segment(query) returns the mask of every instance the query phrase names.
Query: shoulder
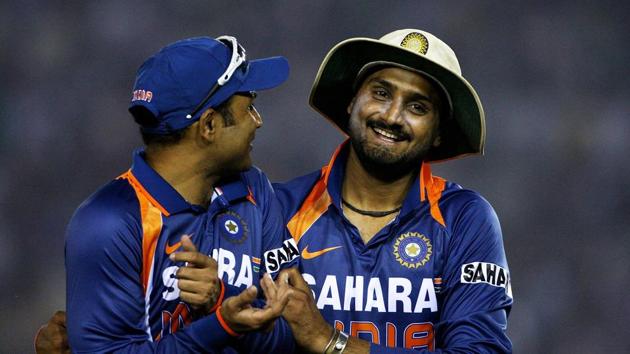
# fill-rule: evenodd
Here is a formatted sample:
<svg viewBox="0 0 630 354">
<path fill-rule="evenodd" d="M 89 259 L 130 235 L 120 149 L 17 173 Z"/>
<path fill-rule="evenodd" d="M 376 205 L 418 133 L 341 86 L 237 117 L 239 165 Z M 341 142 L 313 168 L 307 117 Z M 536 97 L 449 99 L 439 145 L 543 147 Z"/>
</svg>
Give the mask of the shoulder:
<svg viewBox="0 0 630 354">
<path fill-rule="evenodd" d="M 447 231 L 453 240 L 461 240 L 464 242 L 477 242 L 479 241 L 492 243 L 501 242 L 502 237 L 500 225 L 498 217 L 492 205 L 481 195 L 475 191 L 461 187 L 461 186 L 451 182 L 447 182 L 446 187 L 439 201 L 439 207 L 444 217 Z"/>
<path fill-rule="evenodd" d="M 142 235 L 142 231 L 139 202 L 134 190 L 125 179 L 116 179 L 103 186 L 84 201 L 76 210 L 69 223 L 66 236 L 66 246 L 82 244 L 98 245 L 102 246 L 121 236 L 132 235 Z"/>
<path fill-rule="evenodd" d="M 317 170 L 305 175 L 297 177 L 286 182 L 282 183 L 274 183 L 273 186 L 276 192 L 278 198 L 286 215 L 292 215 L 299 209 L 305 199 L 309 194 L 314 186 L 321 177 L 321 170 Z"/>
<path fill-rule="evenodd" d="M 455 213 L 456 214 L 466 211 L 472 211 L 495 214 L 491 205 L 484 197 L 474 190 L 466 189 L 456 183 L 450 182 L 446 182 L 445 188 L 439 201 L 440 207 L 445 213 L 451 214 Z"/>
</svg>

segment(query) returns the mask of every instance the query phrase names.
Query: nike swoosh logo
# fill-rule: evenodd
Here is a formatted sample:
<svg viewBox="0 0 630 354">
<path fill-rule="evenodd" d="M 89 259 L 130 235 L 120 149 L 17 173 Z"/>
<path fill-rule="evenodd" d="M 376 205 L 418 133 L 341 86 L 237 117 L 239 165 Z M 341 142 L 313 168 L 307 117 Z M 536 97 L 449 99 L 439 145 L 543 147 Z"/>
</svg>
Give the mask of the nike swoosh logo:
<svg viewBox="0 0 630 354">
<path fill-rule="evenodd" d="M 310 252 L 308 250 L 308 244 L 302 251 L 300 256 L 304 259 L 312 259 L 320 256 L 326 253 L 342 247 L 343 246 L 336 246 L 323 249 L 318 251 Z"/>
<path fill-rule="evenodd" d="M 167 242 L 165 250 L 166 254 L 169 255 L 176 251 L 181 245 L 181 241 L 178 242 L 172 245 L 169 245 L 167 240 Z M 192 234 L 185 234 L 181 236 L 188 236 L 192 238 Z"/>
<path fill-rule="evenodd" d="M 169 255 L 176 251 L 181 245 L 181 241 L 178 242 L 172 245 L 168 245 L 168 242 L 167 242 L 165 250 L 166 254 Z"/>
</svg>

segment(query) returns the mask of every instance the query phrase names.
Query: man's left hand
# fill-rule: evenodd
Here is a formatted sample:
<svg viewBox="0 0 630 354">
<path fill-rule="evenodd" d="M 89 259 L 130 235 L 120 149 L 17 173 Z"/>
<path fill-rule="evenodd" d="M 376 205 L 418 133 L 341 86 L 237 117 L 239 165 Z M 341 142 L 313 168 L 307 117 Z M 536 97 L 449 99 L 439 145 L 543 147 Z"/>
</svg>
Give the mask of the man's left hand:
<svg viewBox="0 0 630 354">
<path fill-rule="evenodd" d="M 35 349 L 37 354 L 51 354 L 70 353 L 70 350 L 68 342 L 66 324 L 66 313 L 63 311 L 57 311 L 51 318 L 46 325 L 42 326 L 37 333 L 35 339 Z"/>
</svg>

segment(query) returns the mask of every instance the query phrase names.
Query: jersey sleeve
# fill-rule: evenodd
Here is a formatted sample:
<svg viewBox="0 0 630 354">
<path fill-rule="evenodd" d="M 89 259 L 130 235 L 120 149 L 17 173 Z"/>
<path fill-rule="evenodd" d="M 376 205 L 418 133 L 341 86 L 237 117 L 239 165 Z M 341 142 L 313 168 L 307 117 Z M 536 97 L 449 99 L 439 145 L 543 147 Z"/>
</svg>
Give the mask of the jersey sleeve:
<svg viewBox="0 0 630 354">
<path fill-rule="evenodd" d="M 511 343 L 506 333 L 507 327 L 507 318 L 513 302 L 510 283 L 510 276 L 504 248 L 501 229 L 496 213 L 487 201 L 473 192 L 467 191 L 461 193 L 465 196 L 464 202 L 455 201 L 460 207 L 444 209 L 454 211 L 446 214 L 448 237 L 446 244 L 443 277 L 444 289 L 440 295 L 442 304 L 440 321 L 436 327 L 436 348 L 444 348 L 443 352 L 453 352 L 465 350 L 481 353 L 511 353 L 512 349 Z"/>
<path fill-rule="evenodd" d="M 141 225 L 133 218 L 134 208 L 115 207 L 108 203 L 89 203 L 78 209 L 67 228 L 65 254 L 67 277 L 67 323 L 69 342 L 73 352 L 82 353 L 118 352 L 132 353 L 212 352 L 228 343 L 230 337 L 220 325 L 215 315 L 208 316 L 194 322 L 185 328 L 156 342 L 152 341 L 145 311 L 144 291 L 140 279 L 142 259 L 141 250 Z"/>
<path fill-rule="evenodd" d="M 261 202 L 260 206 L 263 215 L 263 258 L 264 268 L 275 280 L 275 277 L 281 269 L 298 266 L 299 262 L 299 252 L 296 244 L 288 230 L 282 212 L 282 208 L 275 191 L 265 174 L 259 171 L 260 175 L 257 188 L 259 192 L 258 198 Z"/>
<path fill-rule="evenodd" d="M 448 237 L 444 251 L 444 263 L 442 275 L 444 287 L 438 297 L 441 315 L 435 329 L 435 351 L 392 348 L 372 344 L 370 353 L 389 353 L 512 353 L 511 343 L 506 333 L 508 315 L 513 302 L 510 285 L 510 277 L 504 249 L 499 221 L 493 209 L 487 201 L 472 192 L 467 191 L 447 202 L 452 204 L 439 209 L 444 210 Z M 458 207 L 452 208 L 455 203 Z"/>
</svg>

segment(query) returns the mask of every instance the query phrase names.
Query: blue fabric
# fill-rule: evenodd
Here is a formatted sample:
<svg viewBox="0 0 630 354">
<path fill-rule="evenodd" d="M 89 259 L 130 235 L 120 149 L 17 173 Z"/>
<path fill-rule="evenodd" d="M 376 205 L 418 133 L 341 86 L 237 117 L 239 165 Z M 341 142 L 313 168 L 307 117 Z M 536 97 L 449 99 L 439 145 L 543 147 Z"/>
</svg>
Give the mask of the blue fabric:
<svg viewBox="0 0 630 354">
<path fill-rule="evenodd" d="M 230 192 L 218 196 L 207 209 L 190 205 L 144 162 L 142 151 L 134 153 L 134 163 L 131 173 L 150 196 L 168 212 L 169 216 L 159 213 L 158 218 L 161 226 L 153 257 L 146 263 L 147 255 L 143 250 L 143 223 L 139 197 L 128 178 L 119 178 L 107 184 L 90 197 L 77 209 L 67 229 L 65 252 L 67 279 L 67 321 L 70 346 L 74 352 L 109 352 L 114 351 L 139 353 L 160 352 L 233 352 L 237 347 L 251 345 L 262 352 L 292 351 L 294 341 L 286 323 L 278 322 L 271 333 L 252 333 L 236 341 L 223 330 L 214 314 L 196 318 L 191 315 L 192 309 L 178 298 L 177 281 L 171 276 L 181 264 L 172 263 L 164 250 L 180 241 L 181 235 L 188 234 L 199 251 L 216 259 L 219 265 L 219 274 L 226 287 L 226 296 L 237 294 L 250 285 L 259 285 L 264 272 L 277 274 L 276 263 L 266 264 L 267 254 L 277 254 L 293 242 L 287 234 L 273 190 L 265 175 L 255 168 L 240 174 L 238 178 L 217 187 Z M 147 282 L 149 295 L 145 296 L 142 277 L 143 271 L 152 272 Z M 290 266 L 297 263 L 293 256 L 278 266 Z"/>
<path fill-rule="evenodd" d="M 298 247 L 302 253 L 301 271 L 314 292 L 317 305 L 325 319 L 350 334 L 372 342 L 371 353 L 409 353 L 426 350 L 442 353 L 510 353 L 512 346 L 506 334 L 507 317 L 512 305 L 509 274 L 499 222 L 490 204 L 478 194 L 447 181 L 438 203 L 445 225 L 441 224 L 431 213 L 429 202 L 420 198 L 420 176 L 416 179 L 405 200 L 401 212 L 366 244 L 362 241 L 358 229 L 347 220 L 339 203 L 349 146 L 345 146 L 333 162 L 326 190 L 332 202 L 302 235 L 292 235 L 299 238 Z M 326 168 L 274 187 L 283 207 L 283 213 L 287 222 L 296 217 L 306 198 L 318 183 L 323 183 Z M 312 258 L 305 257 L 306 247 L 310 253 L 334 247 L 339 247 Z"/>
</svg>

